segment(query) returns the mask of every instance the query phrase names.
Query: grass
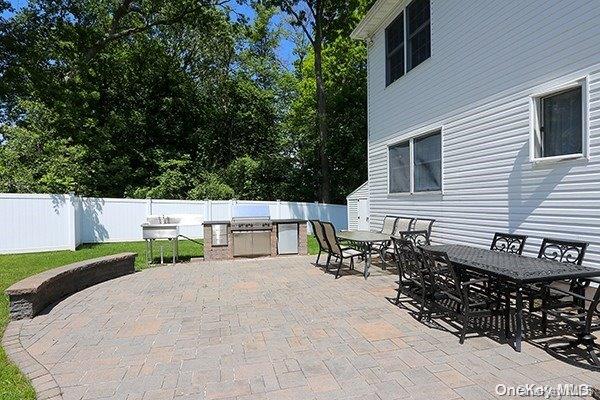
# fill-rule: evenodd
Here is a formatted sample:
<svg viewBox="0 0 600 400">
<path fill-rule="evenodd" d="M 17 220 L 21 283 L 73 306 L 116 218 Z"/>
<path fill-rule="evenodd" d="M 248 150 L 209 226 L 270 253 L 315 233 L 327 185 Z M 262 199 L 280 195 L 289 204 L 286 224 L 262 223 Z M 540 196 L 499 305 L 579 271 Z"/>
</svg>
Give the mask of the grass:
<svg viewBox="0 0 600 400">
<path fill-rule="evenodd" d="M 136 270 L 141 270 L 147 268 L 145 257 L 145 242 L 122 242 L 120 243 L 90 244 L 82 245 L 75 251 L 62 251 L 7 255 L 0 255 L 0 327 L 0 337 L 2 336 L 8 322 L 8 297 L 4 294 L 4 290 L 14 283 L 27 277 L 52 268 L 88 259 L 125 252 L 138 252 L 135 263 Z M 35 400 L 35 392 L 28 381 L 8 359 L 2 347 L 0 345 L 0 400 Z M 188 261 L 192 258 L 202 256 L 203 248 L 198 244 L 184 240 L 179 242 L 179 255 L 180 261 Z M 159 243 L 154 246 L 154 257 L 158 260 L 157 254 L 160 254 L 160 245 L 163 245 L 165 262 L 170 260 L 171 248 L 169 244 L 165 242 Z M 308 237 L 308 249 L 310 254 L 316 254 L 318 250 L 318 244 L 313 236 Z"/>
</svg>

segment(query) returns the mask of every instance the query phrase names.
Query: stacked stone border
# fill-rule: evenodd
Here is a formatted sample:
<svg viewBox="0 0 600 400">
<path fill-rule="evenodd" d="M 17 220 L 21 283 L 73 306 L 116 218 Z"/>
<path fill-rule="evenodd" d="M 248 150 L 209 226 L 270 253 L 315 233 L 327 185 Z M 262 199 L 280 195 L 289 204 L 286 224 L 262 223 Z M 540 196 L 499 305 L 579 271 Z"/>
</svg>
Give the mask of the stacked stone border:
<svg viewBox="0 0 600 400">
<path fill-rule="evenodd" d="M 32 318 L 48 306 L 72 294 L 99 283 L 135 272 L 134 264 L 136 253 L 123 253 L 115 255 L 97 258 L 71 264 L 49 270 L 26 278 L 12 285 L 5 291 L 9 298 L 10 303 L 9 307 L 11 319 L 16 320 L 27 318 Z"/>
</svg>

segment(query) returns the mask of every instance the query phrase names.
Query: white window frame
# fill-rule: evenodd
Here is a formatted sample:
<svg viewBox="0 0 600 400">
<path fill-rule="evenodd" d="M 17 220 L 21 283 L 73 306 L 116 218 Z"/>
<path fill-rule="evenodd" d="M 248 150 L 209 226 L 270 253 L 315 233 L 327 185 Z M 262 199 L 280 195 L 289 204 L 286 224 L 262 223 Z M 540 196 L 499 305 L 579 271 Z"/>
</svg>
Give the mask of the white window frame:
<svg viewBox="0 0 600 400">
<path fill-rule="evenodd" d="M 531 95 L 529 100 L 530 114 L 529 160 L 533 163 L 549 163 L 570 160 L 589 159 L 589 98 L 589 80 L 588 76 L 553 86 Z M 541 122 L 541 99 L 570 89 L 576 88 L 581 86 L 582 104 L 582 152 L 580 153 L 546 157 L 537 157 L 538 150 L 536 147 L 540 145 L 541 141 L 540 120 Z"/>
<path fill-rule="evenodd" d="M 434 128 L 428 128 L 413 135 L 387 144 L 386 148 L 387 192 L 388 196 L 426 195 L 431 194 L 436 195 L 443 194 L 444 190 L 444 126 L 438 126 Z M 414 178 L 414 140 L 436 133 L 439 133 L 440 137 L 440 160 L 441 164 L 440 169 L 440 190 L 424 191 L 415 191 Z M 405 142 L 409 142 L 409 158 L 410 168 L 409 172 L 410 186 L 410 190 L 406 192 L 390 192 L 390 149 Z"/>
</svg>

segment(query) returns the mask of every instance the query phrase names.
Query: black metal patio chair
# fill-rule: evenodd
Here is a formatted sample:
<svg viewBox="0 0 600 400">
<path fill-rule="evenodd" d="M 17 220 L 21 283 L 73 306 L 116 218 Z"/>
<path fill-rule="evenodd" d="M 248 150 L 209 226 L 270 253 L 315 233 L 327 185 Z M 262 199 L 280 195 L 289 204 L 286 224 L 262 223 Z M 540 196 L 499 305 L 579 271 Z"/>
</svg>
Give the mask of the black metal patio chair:
<svg viewBox="0 0 600 400">
<path fill-rule="evenodd" d="M 343 248 L 336 234 L 335 226 L 329 222 L 320 221 L 323 228 L 325 240 L 327 243 L 330 250 L 330 257 L 328 257 L 328 262 L 326 266 L 326 271 L 329 271 L 330 258 L 332 256 L 339 260 L 335 278 L 338 279 L 344 260 L 350 259 L 350 269 L 354 269 L 354 258 L 362 256 L 365 252 L 350 248 Z"/>
<path fill-rule="evenodd" d="M 527 236 L 523 235 L 512 234 L 499 232 L 495 232 L 490 246 L 490 250 L 515 254 L 522 255 L 523 250 L 526 242 Z M 482 289 L 486 291 L 489 296 L 492 290 L 505 290 L 505 288 L 500 287 L 499 282 L 492 279 L 490 281 L 482 285 Z M 476 274 L 471 274 L 475 277 L 479 277 L 482 275 Z"/>
<path fill-rule="evenodd" d="M 588 355 L 590 363 L 594 369 L 600 370 L 600 359 L 597 353 L 598 345 L 596 342 L 596 337 L 593 333 L 600 330 L 600 290 L 597 288 L 591 288 L 590 283 L 600 284 L 600 280 L 596 279 L 583 279 L 571 284 L 568 290 L 555 287 L 546 286 L 544 289 L 544 302 L 545 312 L 550 315 L 558 322 L 562 322 L 573 331 L 575 338 L 568 341 L 567 343 L 555 346 L 546 345 L 546 349 L 553 354 L 560 356 L 559 351 L 564 350 L 573 349 L 580 346 L 584 347 Z M 553 303 L 552 307 L 548 307 L 551 292 L 562 296 L 558 303 Z M 596 291 L 592 296 L 587 293 L 591 291 Z"/>
<path fill-rule="evenodd" d="M 433 307 L 459 318 L 462 325 L 459 342 L 463 344 L 467 333 L 470 329 L 472 319 L 498 316 L 502 316 L 504 312 L 501 303 L 496 299 L 476 290 L 472 290 L 472 286 L 482 284 L 487 278 L 474 279 L 462 282 L 460 278 L 460 272 L 455 269 L 445 252 L 434 251 L 421 248 L 424 263 L 431 278 L 433 286 L 433 306 L 428 309 L 430 319 Z M 504 319 L 505 332 L 508 332 L 508 319 Z"/>
<path fill-rule="evenodd" d="M 392 237 L 392 242 L 396 257 L 399 276 L 397 294 L 395 302 L 399 305 L 401 295 L 403 294 L 418 301 L 418 315 L 417 319 L 421 320 L 428 301 L 431 297 L 432 291 L 432 285 L 423 263 L 422 255 L 412 241 L 405 238 Z"/>
<path fill-rule="evenodd" d="M 511 253 L 521 255 L 523 251 L 527 237 L 528 236 L 514 234 L 495 232 L 490 248 L 490 250 Z"/>
<path fill-rule="evenodd" d="M 545 335 L 547 331 L 547 315 L 548 311 L 557 307 L 560 308 L 564 304 L 561 299 L 565 296 L 559 291 L 569 287 L 570 292 L 577 293 L 581 284 L 581 280 L 576 279 L 553 282 L 540 287 L 536 286 L 529 287 L 530 307 L 535 299 L 541 300 L 542 326 L 542 331 Z M 560 240 L 556 239 L 544 238 L 537 257 L 571 264 L 582 265 L 588 245 L 586 242 Z"/>
</svg>

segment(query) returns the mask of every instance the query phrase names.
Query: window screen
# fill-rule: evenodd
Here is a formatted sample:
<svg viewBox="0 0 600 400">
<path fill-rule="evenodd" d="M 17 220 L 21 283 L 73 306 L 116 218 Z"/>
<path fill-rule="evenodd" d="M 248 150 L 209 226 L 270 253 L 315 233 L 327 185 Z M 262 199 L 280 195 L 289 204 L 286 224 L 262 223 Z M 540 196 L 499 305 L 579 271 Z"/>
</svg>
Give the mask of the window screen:
<svg viewBox="0 0 600 400">
<path fill-rule="evenodd" d="M 389 148 L 389 193 L 395 193 L 410 192 L 410 144 L 408 141 Z"/>
<path fill-rule="evenodd" d="M 579 154 L 583 152 L 582 133 L 582 88 L 579 87 L 541 98 L 541 119 L 542 149 L 541 153 L 542 157 L 548 157 L 573 154 Z"/>
<path fill-rule="evenodd" d="M 430 57 L 431 53 L 430 11 L 430 4 L 429 0 L 414 0 L 407 8 L 407 14 L 408 26 L 407 39 L 408 49 L 407 54 L 408 58 L 407 63 L 407 71 L 415 67 L 425 60 Z"/>
<path fill-rule="evenodd" d="M 402 12 L 386 29 L 386 85 L 389 85 L 399 78 L 404 75 L 404 18 Z"/>
<path fill-rule="evenodd" d="M 427 136 L 414 139 L 414 191 L 437 191 L 441 190 L 441 134 L 438 132 Z"/>
</svg>

